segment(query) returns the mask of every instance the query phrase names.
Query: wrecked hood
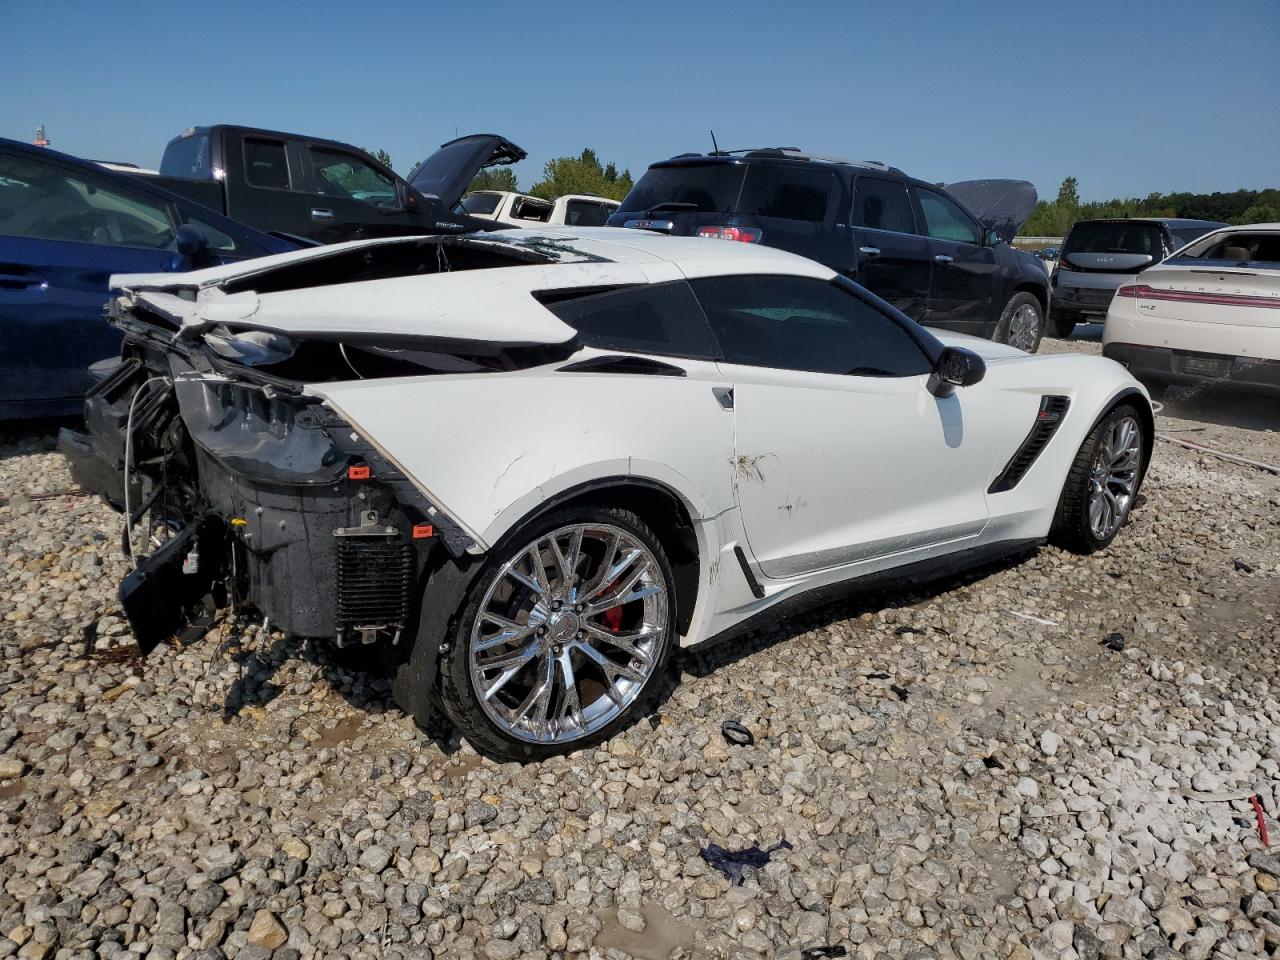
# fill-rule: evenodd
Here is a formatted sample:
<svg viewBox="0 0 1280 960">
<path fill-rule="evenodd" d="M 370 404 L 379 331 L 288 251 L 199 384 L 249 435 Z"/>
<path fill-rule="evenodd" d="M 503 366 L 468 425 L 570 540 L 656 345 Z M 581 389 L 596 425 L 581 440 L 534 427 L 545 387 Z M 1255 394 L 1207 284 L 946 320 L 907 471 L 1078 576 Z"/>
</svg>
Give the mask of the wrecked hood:
<svg viewBox="0 0 1280 960">
<path fill-rule="evenodd" d="M 1024 180 L 984 179 L 947 184 L 946 191 L 972 213 L 985 227 L 995 230 L 1002 240 L 1009 244 L 1033 211 L 1038 199 L 1034 185 Z"/>
<path fill-rule="evenodd" d="M 443 209 L 450 210 L 459 202 L 474 177 L 480 170 L 490 166 L 512 164 L 526 158 L 527 152 L 502 136 L 490 134 L 475 134 L 453 140 L 444 144 L 410 173 L 410 183 L 421 195 L 438 197 Z"/>
</svg>

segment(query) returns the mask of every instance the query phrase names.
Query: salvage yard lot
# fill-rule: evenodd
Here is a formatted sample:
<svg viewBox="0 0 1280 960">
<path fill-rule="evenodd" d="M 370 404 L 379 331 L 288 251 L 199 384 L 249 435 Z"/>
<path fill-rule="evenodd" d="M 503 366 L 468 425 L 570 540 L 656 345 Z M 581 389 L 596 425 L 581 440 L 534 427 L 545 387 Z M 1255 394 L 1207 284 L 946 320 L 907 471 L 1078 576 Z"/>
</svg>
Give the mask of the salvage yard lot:
<svg viewBox="0 0 1280 960">
<path fill-rule="evenodd" d="M 802 949 L 837 943 L 858 957 L 1065 957 L 1130 956 L 1251 957 L 1280 946 L 1280 856 L 1263 853 L 1249 803 L 1225 798 L 1260 791 L 1271 811 L 1280 785 L 1280 477 L 1158 441 L 1142 501 L 1110 550 L 1082 558 L 1047 547 L 1024 561 L 891 596 L 858 597 L 763 626 L 746 640 L 677 656 L 681 677 L 652 717 L 599 748 L 527 766 L 492 764 L 452 738 L 431 741 L 392 705 L 385 684 L 309 648 L 246 628 L 236 644 L 228 631 L 137 665 L 113 602 L 123 563 L 118 515 L 88 497 L 51 496 L 71 484 L 47 431 L 9 430 L 0 446 L 0 767 L 0 957 L 109 956 L 124 951 L 158 957 L 417 956 L 799 957 Z M 1158 431 L 1270 463 L 1280 462 L 1274 402 L 1220 394 L 1173 392 Z M 791 845 L 735 888 L 698 855 L 709 844 L 768 847 L 785 838 Z M 754 732 L 754 745 L 727 746 L 719 727 L 734 718 Z M 1093 340 L 1045 341 L 1044 350 L 1099 349 Z M 1122 651 L 1101 643 L 1113 632 L 1125 639 Z"/>
</svg>

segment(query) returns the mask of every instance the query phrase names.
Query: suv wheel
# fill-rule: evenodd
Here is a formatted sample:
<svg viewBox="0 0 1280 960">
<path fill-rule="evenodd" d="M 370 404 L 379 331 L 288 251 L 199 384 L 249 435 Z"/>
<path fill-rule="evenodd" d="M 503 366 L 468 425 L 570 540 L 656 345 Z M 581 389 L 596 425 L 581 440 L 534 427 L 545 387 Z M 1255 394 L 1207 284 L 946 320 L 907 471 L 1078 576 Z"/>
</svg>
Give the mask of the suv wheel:
<svg viewBox="0 0 1280 960">
<path fill-rule="evenodd" d="M 1049 325 L 1049 330 L 1056 337 L 1066 339 L 1072 334 L 1079 321 L 1078 315 L 1056 310 L 1050 312 Z"/>
<path fill-rule="evenodd" d="M 479 751 L 504 760 L 533 760 L 592 746 L 636 719 L 657 689 L 674 641 L 675 595 L 671 567 L 660 541 L 639 516 L 629 511 L 609 507 L 571 506 L 544 515 L 503 540 L 472 584 L 441 666 L 443 705 L 451 720 Z"/>
<path fill-rule="evenodd" d="M 1044 332 L 1045 323 L 1042 309 L 1039 302 L 1034 295 L 1026 292 L 1018 292 L 1013 295 L 1006 306 L 997 325 L 993 339 L 1010 345 L 1032 354 L 1037 350 Z"/>
</svg>

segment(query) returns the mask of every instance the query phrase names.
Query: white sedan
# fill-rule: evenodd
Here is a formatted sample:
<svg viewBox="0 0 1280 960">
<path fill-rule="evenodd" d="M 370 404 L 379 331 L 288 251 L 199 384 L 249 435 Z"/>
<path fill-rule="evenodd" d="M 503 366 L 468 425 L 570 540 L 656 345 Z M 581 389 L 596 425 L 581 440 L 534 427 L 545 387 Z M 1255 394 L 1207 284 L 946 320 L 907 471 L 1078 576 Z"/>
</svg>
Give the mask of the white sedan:
<svg viewBox="0 0 1280 960">
<path fill-rule="evenodd" d="M 1118 288 L 1109 308 L 1103 335 L 1103 354 L 1124 364 L 1157 396 L 1171 384 L 1196 384 L 1211 381 L 1280 389 L 1280 223 L 1226 227 L 1203 236 Z"/>
<path fill-rule="evenodd" d="M 63 439 L 78 478 L 148 523 L 154 552 L 141 556 L 146 531 L 137 531 L 137 569 L 121 587 L 122 603 L 144 654 L 184 625 L 205 600 L 254 607 L 286 633 L 391 649 L 398 702 L 420 719 L 439 705 L 476 747 L 496 757 L 532 759 L 602 741 L 642 712 L 673 649 L 731 631 L 783 602 L 865 582 L 949 572 L 1051 541 L 1084 553 L 1107 546 L 1127 520 L 1152 448 L 1152 410 L 1145 390 L 1114 361 L 1079 355 L 1032 355 L 980 339 L 930 332 L 825 266 L 772 248 L 606 229 L 358 241 L 193 273 L 115 277 L 114 321 L 126 334 L 122 365 L 87 398 L 88 435 Z"/>
</svg>

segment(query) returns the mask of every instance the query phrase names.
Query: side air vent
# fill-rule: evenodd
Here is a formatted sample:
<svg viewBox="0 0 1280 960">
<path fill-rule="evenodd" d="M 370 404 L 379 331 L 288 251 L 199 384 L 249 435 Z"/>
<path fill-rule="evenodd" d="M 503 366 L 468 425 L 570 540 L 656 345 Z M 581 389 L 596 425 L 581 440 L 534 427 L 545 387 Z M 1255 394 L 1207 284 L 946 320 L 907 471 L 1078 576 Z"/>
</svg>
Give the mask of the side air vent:
<svg viewBox="0 0 1280 960">
<path fill-rule="evenodd" d="M 1015 487 L 1046 447 L 1056 431 L 1070 404 L 1069 398 L 1061 396 L 1043 396 L 1035 421 L 1029 433 L 1002 472 L 989 488 L 988 493 L 1005 492 Z"/>
<path fill-rule="evenodd" d="M 582 372 L 685 377 L 687 372 L 678 366 L 651 358 L 627 355 L 601 355 L 572 363 L 559 368 L 560 372 Z"/>
</svg>

